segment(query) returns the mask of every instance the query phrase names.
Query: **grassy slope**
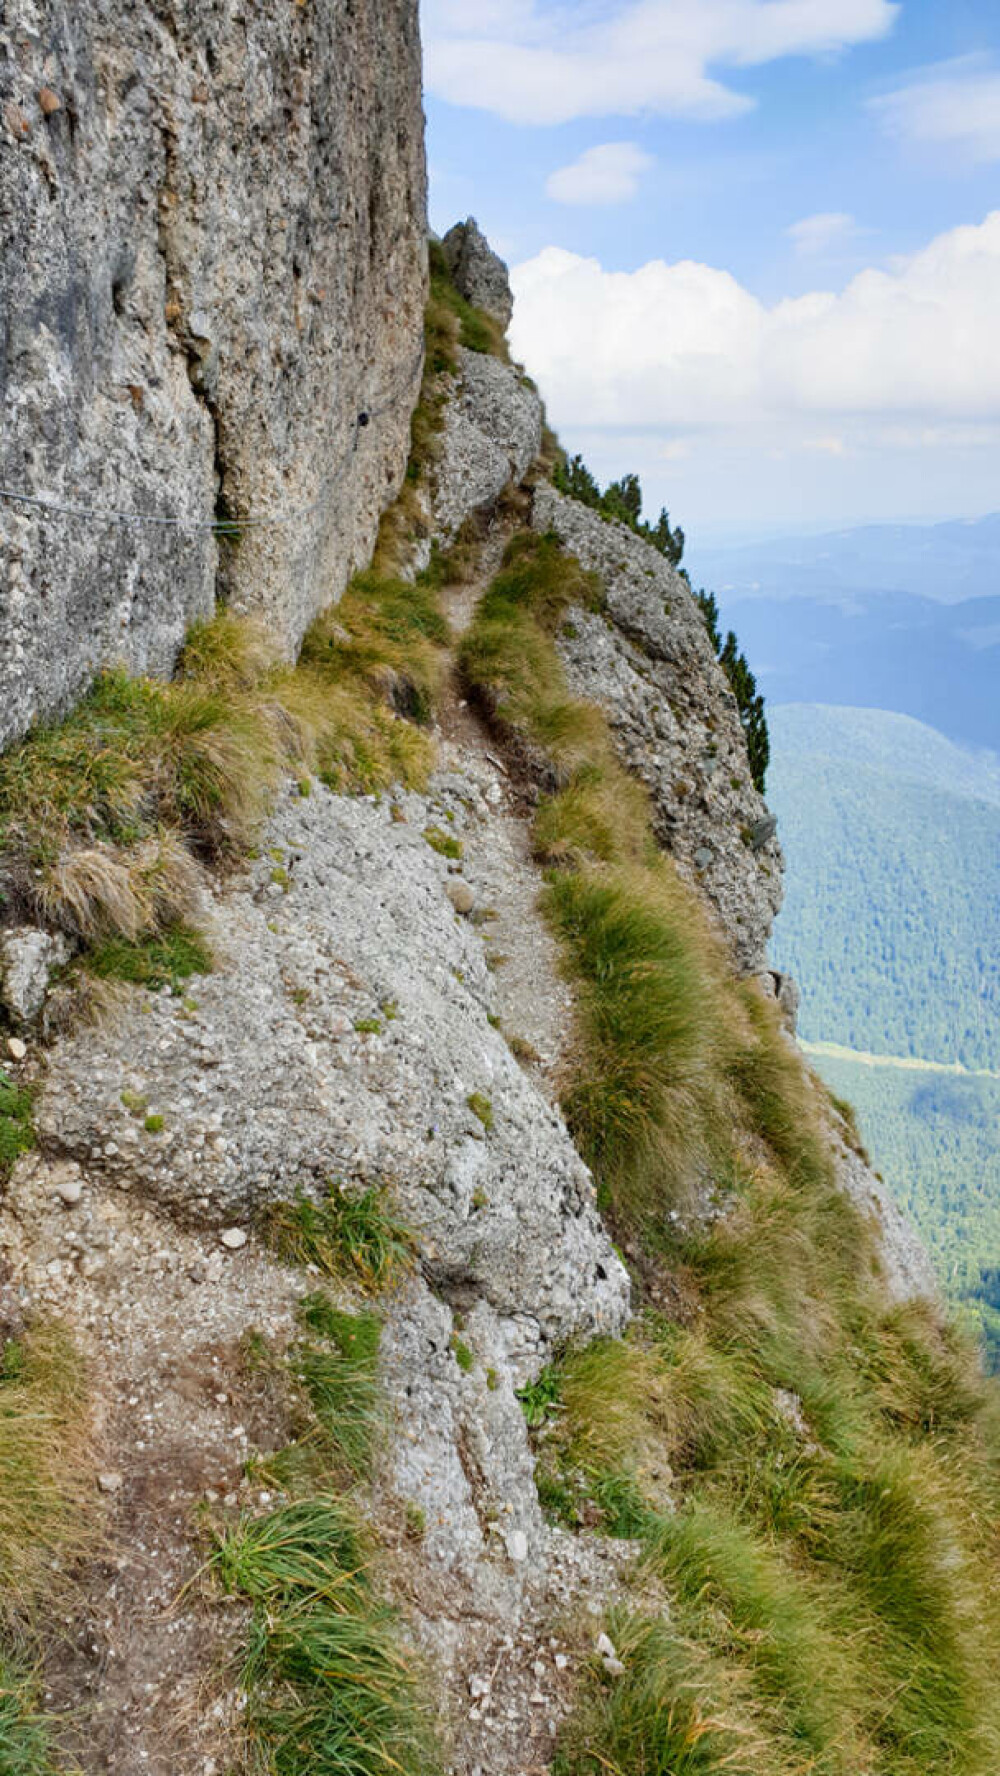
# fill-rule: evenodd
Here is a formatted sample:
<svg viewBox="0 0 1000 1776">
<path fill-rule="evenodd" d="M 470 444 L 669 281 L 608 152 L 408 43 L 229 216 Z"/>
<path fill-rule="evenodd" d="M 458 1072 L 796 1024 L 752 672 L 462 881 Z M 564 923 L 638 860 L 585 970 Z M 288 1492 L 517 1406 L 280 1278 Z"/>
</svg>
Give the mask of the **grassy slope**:
<svg viewBox="0 0 1000 1776">
<path fill-rule="evenodd" d="M 640 1538 L 644 1552 L 634 1600 L 608 1625 L 625 1667 L 617 1677 L 596 1666 L 560 1750 L 560 1776 L 820 1772 L 830 1775 L 993 1772 L 1000 1756 L 995 1639 L 997 1452 L 992 1400 L 963 1341 L 928 1308 L 887 1309 L 868 1232 L 835 1187 L 817 1093 L 756 992 L 733 981 L 694 901 L 651 845 L 643 798 L 618 767 L 600 716 L 568 699 L 552 637 L 569 603 L 600 594 L 551 539 L 517 539 L 462 648 L 466 679 L 502 732 L 548 755 L 558 786 L 538 807 L 536 848 L 551 870 L 546 904 L 580 994 L 576 1058 L 565 1106 L 648 1303 L 630 1338 L 568 1353 L 525 1397 L 540 1440 L 539 1493 L 554 1516 Z M 687 1222 L 685 1202 L 707 1190 L 725 1199 L 727 1215 L 707 1225 Z M 643 1602 L 660 1585 L 670 1605 L 662 1616 Z"/>
</svg>

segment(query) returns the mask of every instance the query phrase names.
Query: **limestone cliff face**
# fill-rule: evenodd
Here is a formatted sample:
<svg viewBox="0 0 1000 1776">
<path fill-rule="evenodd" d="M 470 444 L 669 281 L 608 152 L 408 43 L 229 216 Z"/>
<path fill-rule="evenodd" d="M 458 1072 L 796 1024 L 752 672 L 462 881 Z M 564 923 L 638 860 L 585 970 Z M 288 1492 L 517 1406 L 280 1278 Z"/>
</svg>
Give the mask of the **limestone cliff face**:
<svg viewBox="0 0 1000 1776">
<path fill-rule="evenodd" d="M 379 514 L 401 481 L 420 369 L 425 269 L 425 187 L 417 0 L 229 5 L 215 0 L 11 0 L 0 24 L 0 486 L 65 505 L 183 520 L 183 526 L 100 522 L 0 500 L 0 746 L 38 717 L 67 706 L 99 664 L 122 659 L 135 670 L 169 671 L 186 626 L 223 596 L 263 617 L 288 650 L 370 554 Z M 217 541 L 212 520 L 292 513 L 291 520 Z"/>
</svg>

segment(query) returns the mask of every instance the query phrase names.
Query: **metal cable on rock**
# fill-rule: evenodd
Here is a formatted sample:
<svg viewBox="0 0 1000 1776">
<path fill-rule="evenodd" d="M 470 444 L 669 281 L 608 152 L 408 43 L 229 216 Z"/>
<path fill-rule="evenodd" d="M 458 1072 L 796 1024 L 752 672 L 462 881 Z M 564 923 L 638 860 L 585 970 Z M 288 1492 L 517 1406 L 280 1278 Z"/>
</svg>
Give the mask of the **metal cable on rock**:
<svg viewBox="0 0 1000 1776">
<path fill-rule="evenodd" d="M 331 486 L 358 448 L 361 434 L 376 420 L 392 410 L 412 385 L 424 363 L 423 346 L 408 372 L 390 386 L 390 390 L 380 403 L 359 410 L 351 428 L 351 441 L 323 481 L 317 497 L 307 505 L 275 513 L 237 518 L 217 518 L 211 521 L 122 511 L 67 504 L 0 485 L 0 500 L 22 505 L 49 515 L 114 525 L 143 525 L 196 533 L 210 533 L 227 536 L 253 529 L 279 528 L 311 516 L 324 504 Z"/>
</svg>

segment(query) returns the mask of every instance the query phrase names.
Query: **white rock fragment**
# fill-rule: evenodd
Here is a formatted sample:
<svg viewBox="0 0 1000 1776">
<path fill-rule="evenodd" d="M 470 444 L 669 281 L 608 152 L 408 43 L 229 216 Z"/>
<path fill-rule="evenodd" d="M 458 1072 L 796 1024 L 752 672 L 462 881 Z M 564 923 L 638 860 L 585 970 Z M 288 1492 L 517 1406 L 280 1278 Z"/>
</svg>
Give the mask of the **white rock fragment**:
<svg viewBox="0 0 1000 1776">
<path fill-rule="evenodd" d="M 7 1049 L 9 1054 L 12 1059 L 18 1062 L 22 1061 L 26 1058 L 27 1052 L 27 1045 L 20 1037 L 10 1037 L 7 1042 Z"/>
<path fill-rule="evenodd" d="M 621 1676 L 624 1672 L 625 1668 L 616 1651 L 614 1644 L 606 1633 L 602 1632 L 596 1639 L 596 1650 L 606 1671 L 612 1676 Z"/>
<path fill-rule="evenodd" d="M 80 1201 L 83 1193 L 83 1185 L 81 1179 L 77 1176 L 66 1176 L 56 1184 L 56 1194 L 65 1206 L 70 1207 L 77 1205 Z"/>
<path fill-rule="evenodd" d="M 448 898 L 457 913 L 466 917 L 473 910 L 475 903 L 475 896 L 469 884 L 460 878 L 456 878 L 449 881 L 446 888 Z"/>
<path fill-rule="evenodd" d="M 236 1251 L 241 1249 L 247 1244 L 248 1234 L 241 1228 L 233 1227 L 225 1230 L 220 1234 L 220 1241 L 229 1251 Z"/>
<path fill-rule="evenodd" d="M 123 1486 L 123 1477 L 121 1473 L 116 1471 L 110 1471 L 99 1474 L 98 1483 L 100 1490 L 108 1494 L 117 1494 Z"/>
<path fill-rule="evenodd" d="M 521 1564 L 528 1558 L 528 1541 L 525 1532 L 519 1529 L 515 1529 L 507 1532 L 504 1538 L 508 1556 L 513 1563 Z"/>
</svg>

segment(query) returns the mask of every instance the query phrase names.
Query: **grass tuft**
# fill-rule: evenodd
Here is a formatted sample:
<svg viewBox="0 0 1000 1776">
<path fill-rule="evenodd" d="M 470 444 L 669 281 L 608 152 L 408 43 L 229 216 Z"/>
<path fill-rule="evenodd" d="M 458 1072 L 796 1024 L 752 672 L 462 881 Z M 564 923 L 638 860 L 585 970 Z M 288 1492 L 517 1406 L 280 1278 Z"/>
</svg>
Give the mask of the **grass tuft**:
<svg viewBox="0 0 1000 1776">
<path fill-rule="evenodd" d="M 246 1730 L 249 1754 L 275 1776 L 430 1776 L 437 1769 L 426 1691 L 418 1662 L 401 1641 L 396 1615 L 375 1596 L 368 1578 L 361 1532 L 348 1507 L 331 1497 L 297 1501 L 261 1519 L 245 1519 L 222 1537 L 213 1557 L 214 1570 L 225 1591 L 247 1599 L 253 1610 L 252 1631 L 240 1682 L 248 1697 Z"/>
<path fill-rule="evenodd" d="M 336 1278 L 351 1274 L 373 1293 L 394 1283 L 413 1266 L 415 1248 L 412 1234 L 394 1217 L 385 1188 L 373 1187 L 353 1195 L 334 1184 L 320 1204 L 302 1195 L 290 1203 L 276 1203 L 267 1214 L 267 1231 L 274 1249 L 284 1261 L 303 1266 L 313 1263 L 322 1273 Z"/>
<path fill-rule="evenodd" d="M 0 1771 L 3 1776 L 56 1776 L 56 1768 L 50 1753 L 48 1724 L 38 1711 L 38 1685 L 33 1674 L 0 1658 Z"/>
<path fill-rule="evenodd" d="M 212 973 L 213 958 L 205 938 L 194 928 L 178 925 L 166 928 L 161 934 L 134 941 L 123 938 L 109 938 L 95 945 L 85 956 L 85 965 L 88 971 L 99 979 L 122 981 L 157 991 L 166 985 L 176 992 L 191 976 Z"/>
<path fill-rule="evenodd" d="M 326 1296 L 315 1294 L 304 1298 L 299 1307 L 300 1324 L 307 1335 L 294 1346 L 290 1358 L 292 1375 L 307 1396 L 314 1427 L 310 1438 L 321 1447 L 327 1466 L 331 1464 L 347 1481 L 365 1478 L 370 1471 L 374 1450 L 384 1427 L 384 1411 L 378 1373 L 378 1357 L 382 1323 L 375 1314 L 352 1314 L 335 1309 Z"/>
<path fill-rule="evenodd" d="M 85 1368 L 67 1333 L 57 1325 L 39 1325 L 0 1347 L 0 1625 L 29 1618 L 39 1603 L 50 1599 L 60 1573 L 96 1546 L 97 1526 L 92 1455 L 89 1438 L 89 1397 Z"/>
<path fill-rule="evenodd" d="M 15 913 L 66 930 L 90 943 L 163 939 L 197 913 L 204 864 L 232 860 L 247 851 L 283 776 L 319 777 L 339 791 L 371 793 L 396 783 L 425 786 L 434 754 L 425 728 L 436 692 L 447 630 L 430 580 L 411 585 L 370 573 L 356 577 L 336 610 L 317 620 L 305 640 L 297 668 L 281 665 L 256 625 L 224 613 L 191 631 L 172 683 L 129 677 L 121 670 L 105 673 L 66 721 L 35 730 L 0 757 L 0 888 Z"/>
</svg>

